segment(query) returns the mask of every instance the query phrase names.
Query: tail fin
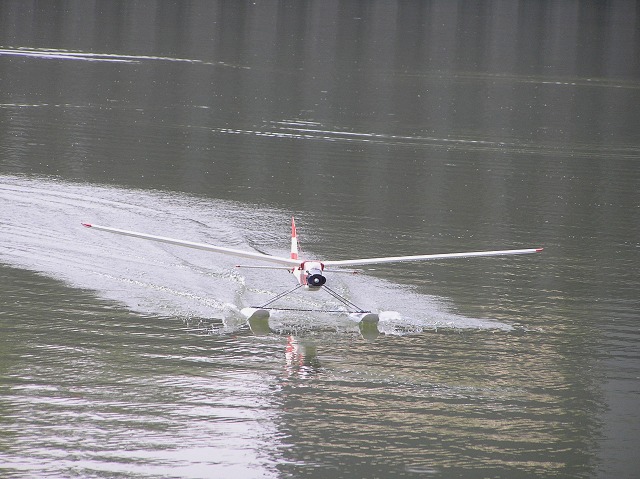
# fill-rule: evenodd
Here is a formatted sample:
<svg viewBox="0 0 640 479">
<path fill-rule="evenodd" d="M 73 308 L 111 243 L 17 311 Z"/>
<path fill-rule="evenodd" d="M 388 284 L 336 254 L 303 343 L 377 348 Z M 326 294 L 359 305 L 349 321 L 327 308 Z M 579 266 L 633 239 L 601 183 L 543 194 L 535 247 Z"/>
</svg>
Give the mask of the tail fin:
<svg viewBox="0 0 640 479">
<path fill-rule="evenodd" d="M 292 217 L 291 234 L 291 259 L 298 259 L 298 245 L 295 221 L 294 217 Z"/>
</svg>

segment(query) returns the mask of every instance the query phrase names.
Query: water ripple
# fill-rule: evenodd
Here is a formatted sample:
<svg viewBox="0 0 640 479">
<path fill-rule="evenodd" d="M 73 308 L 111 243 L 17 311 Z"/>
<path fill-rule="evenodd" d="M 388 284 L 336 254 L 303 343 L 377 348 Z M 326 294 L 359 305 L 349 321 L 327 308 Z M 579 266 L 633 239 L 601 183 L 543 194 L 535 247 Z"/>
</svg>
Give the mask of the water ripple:
<svg viewBox="0 0 640 479">
<path fill-rule="evenodd" d="M 124 63 L 132 63 L 136 64 L 149 61 L 159 61 L 221 66 L 235 68 L 250 69 L 250 67 L 235 65 L 224 62 L 214 62 L 194 59 L 160 56 L 138 55 L 130 55 L 110 53 L 102 53 L 86 52 L 74 50 L 20 47 L 14 48 L 6 47 L 4 48 L 0 47 L 0 56 L 12 56 L 50 60 L 67 60 L 97 62 Z"/>
</svg>

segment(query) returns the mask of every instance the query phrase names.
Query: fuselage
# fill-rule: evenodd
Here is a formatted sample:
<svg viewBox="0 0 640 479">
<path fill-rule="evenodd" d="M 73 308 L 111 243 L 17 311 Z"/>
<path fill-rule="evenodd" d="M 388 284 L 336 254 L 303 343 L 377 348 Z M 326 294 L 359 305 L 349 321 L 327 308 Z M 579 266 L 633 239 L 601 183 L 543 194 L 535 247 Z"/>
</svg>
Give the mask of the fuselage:
<svg viewBox="0 0 640 479">
<path fill-rule="evenodd" d="M 303 261 L 297 268 L 293 268 L 291 271 L 296 278 L 299 284 L 305 286 L 306 289 L 313 290 L 318 290 L 326 283 L 326 279 L 323 274 L 324 266 L 321 262 L 315 261 Z"/>
<path fill-rule="evenodd" d="M 318 290 L 326 283 L 326 279 L 323 274 L 324 264 L 317 261 L 306 261 L 302 260 L 299 266 L 295 267 L 290 270 L 297 280 L 299 284 L 310 290 Z M 299 260 L 298 252 L 299 250 L 296 227 L 294 218 L 292 216 L 291 233 L 291 247 L 290 258 L 293 260 Z"/>
</svg>

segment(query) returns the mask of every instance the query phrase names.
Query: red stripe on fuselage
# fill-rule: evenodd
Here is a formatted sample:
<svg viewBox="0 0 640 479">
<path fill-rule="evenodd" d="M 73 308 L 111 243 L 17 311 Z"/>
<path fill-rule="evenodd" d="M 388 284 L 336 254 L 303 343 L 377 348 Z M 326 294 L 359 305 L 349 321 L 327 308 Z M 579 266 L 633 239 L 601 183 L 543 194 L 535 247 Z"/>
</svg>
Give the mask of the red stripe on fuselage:
<svg viewBox="0 0 640 479">
<path fill-rule="evenodd" d="M 291 234 L 291 256 L 290 254 L 291 259 L 298 259 L 298 251 L 297 236 L 295 222 L 294 217 L 292 217 Z"/>
</svg>

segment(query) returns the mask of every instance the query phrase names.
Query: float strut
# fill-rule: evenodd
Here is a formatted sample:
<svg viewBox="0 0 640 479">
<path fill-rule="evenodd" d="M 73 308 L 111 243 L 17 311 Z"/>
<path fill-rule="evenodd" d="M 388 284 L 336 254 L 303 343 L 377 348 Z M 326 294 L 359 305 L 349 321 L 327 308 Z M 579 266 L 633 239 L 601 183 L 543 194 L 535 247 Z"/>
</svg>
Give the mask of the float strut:
<svg viewBox="0 0 640 479">
<path fill-rule="evenodd" d="M 277 295 L 263 305 L 257 308 L 264 309 L 269 305 L 281 298 L 295 291 L 301 287 L 303 286 L 299 284 L 294 288 L 290 290 L 288 290 Z"/>
</svg>

